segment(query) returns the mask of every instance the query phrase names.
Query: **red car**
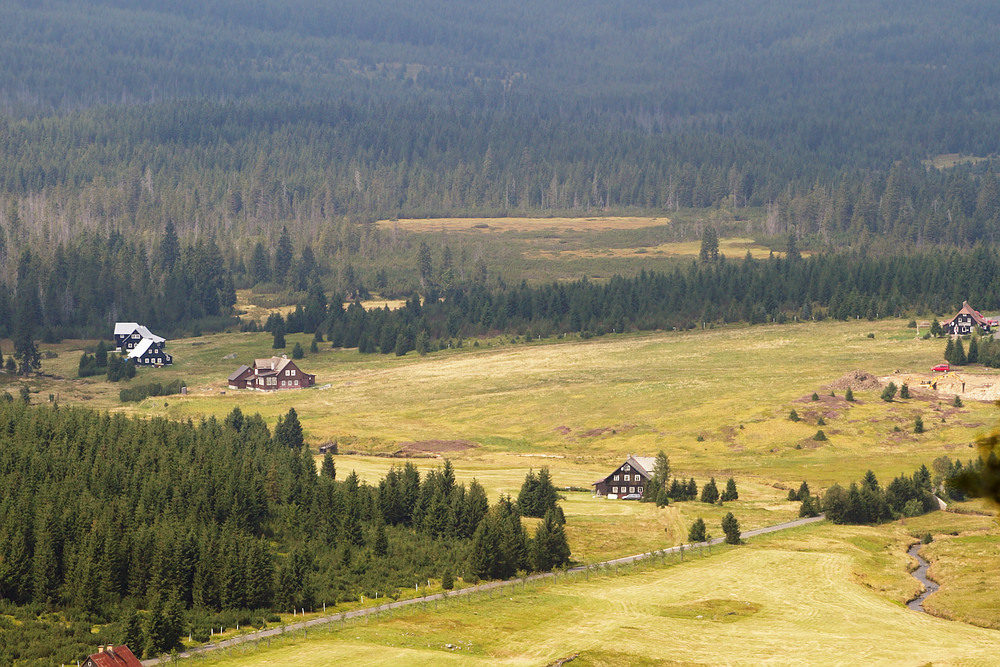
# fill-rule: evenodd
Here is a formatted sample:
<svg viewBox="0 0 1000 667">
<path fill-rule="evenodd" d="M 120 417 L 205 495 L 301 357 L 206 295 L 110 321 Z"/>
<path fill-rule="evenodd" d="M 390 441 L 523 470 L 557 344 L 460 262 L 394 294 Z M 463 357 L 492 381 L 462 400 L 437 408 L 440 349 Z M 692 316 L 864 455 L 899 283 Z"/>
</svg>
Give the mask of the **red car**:
<svg viewBox="0 0 1000 667">
<path fill-rule="evenodd" d="M 932 368 L 932 371 L 937 372 L 950 372 L 950 365 L 946 363 L 944 364 L 940 364 Z"/>
</svg>

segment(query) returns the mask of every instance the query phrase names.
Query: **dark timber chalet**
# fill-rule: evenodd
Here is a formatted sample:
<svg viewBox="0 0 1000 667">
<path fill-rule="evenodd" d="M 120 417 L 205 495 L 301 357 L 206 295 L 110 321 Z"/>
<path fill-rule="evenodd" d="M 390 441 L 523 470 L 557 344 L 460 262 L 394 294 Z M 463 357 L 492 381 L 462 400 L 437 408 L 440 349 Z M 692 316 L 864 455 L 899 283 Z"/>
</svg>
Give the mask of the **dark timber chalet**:
<svg viewBox="0 0 1000 667">
<path fill-rule="evenodd" d="M 242 366 L 228 377 L 228 386 L 233 389 L 254 389 L 266 391 L 303 388 L 315 385 L 315 375 L 305 373 L 299 369 L 295 363 L 286 356 L 263 359 L 255 359 L 253 366 Z"/>
<path fill-rule="evenodd" d="M 652 479 L 655 462 L 655 457 L 638 457 L 630 455 L 626 461 L 607 477 L 594 483 L 595 495 L 612 499 L 618 499 L 631 494 L 642 496 L 648 483 Z"/>
<path fill-rule="evenodd" d="M 997 327 L 997 320 L 988 320 L 982 316 L 982 314 L 974 309 L 965 301 L 960 311 L 951 319 L 941 323 L 942 328 L 947 334 L 954 335 L 967 335 L 971 334 L 974 328 L 978 328 L 981 334 L 989 334 Z"/>
<path fill-rule="evenodd" d="M 115 325 L 114 335 L 116 351 L 127 354 L 127 359 L 133 359 L 138 366 L 160 366 L 172 364 L 172 356 L 164 351 L 166 339 L 153 333 L 145 326 L 132 322 L 120 322 Z"/>
</svg>

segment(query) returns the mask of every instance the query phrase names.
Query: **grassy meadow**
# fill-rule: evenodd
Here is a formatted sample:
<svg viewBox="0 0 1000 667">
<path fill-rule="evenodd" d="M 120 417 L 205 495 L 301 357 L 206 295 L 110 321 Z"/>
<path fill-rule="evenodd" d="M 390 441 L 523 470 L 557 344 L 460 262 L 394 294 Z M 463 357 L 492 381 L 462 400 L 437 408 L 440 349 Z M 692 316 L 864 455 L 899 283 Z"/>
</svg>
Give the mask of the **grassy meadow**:
<svg viewBox="0 0 1000 667">
<path fill-rule="evenodd" d="M 878 390 L 856 392 L 853 404 L 828 385 L 853 369 L 863 369 L 901 384 L 939 361 L 944 342 L 921 340 L 899 320 L 872 322 L 825 322 L 607 336 L 586 341 L 570 338 L 529 343 L 492 340 L 422 356 L 367 355 L 324 347 L 299 362 L 303 370 L 317 374 L 316 388 L 272 393 L 227 390 L 226 377 L 242 363 L 275 354 L 265 333 L 227 333 L 170 341 L 174 367 L 142 370 L 132 384 L 181 378 L 188 383 L 189 395 L 151 398 L 138 404 L 120 404 L 117 394 L 121 387 L 99 378 L 74 379 L 82 342 L 76 340 L 44 348 L 59 355 L 43 361 L 44 377 L 28 381 L 37 402 L 52 396 L 61 402 L 176 419 L 222 417 L 237 406 L 247 413 L 260 412 L 270 423 L 295 406 L 312 445 L 336 440 L 342 452 L 383 455 L 399 452 L 447 456 L 485 480 L 496 469 L 495 490 L 516 491 L 527 468 L 549 465 L 559 486 L 587 486 L 626 454 L 653 455 L 661 449 L 669 454 L 674 471 L 683 476 L 752 479 L 764 484 L 797 485 L 803 478 L 818 487 L 859 478 L 870 467 L 885 481 L 944 455 L 966 459 L 975 455 L 970 443 L 997 422 L 1000 414 L 990 403 L 967 400 L 959 409 L 952 405 L 953 395 L 911 385 L 912 399 L 882 402 Z M 351 466 L 372 469 L 374 477 L 393 460 L 354 461 Z M 291 335 L 285 353 L 298 341 L 308 348 L 309 336 Z M 927 432 L 915 435 L 912 424 L 920 414 Z M 23 381 L 0 375 L 12 391 Z M 812 439 L 818 430 L 824 430 L 826 442 Z M 981 367 L 960 374 L 987 374 Z M 787 419 L 794 408 L 801 421 Z"/>
<path fill-rule="evenodd" d="M 907 610 L 903 604 L 920 586 L 907 573 L 906 544 L 913 540 L 904 526 L 842 527 L 819 524 L 756 538 L 745 547 L 718 549 L 710 556 L 688 556 L 684 563 L 638 567 L 620 574 L 574 578 L 471 602 L 453 601 L 436 610 L 407 611 L 375 623 L 357 623 L 310 633 L 308 638 L 276 640 L 272 647 L 198 659 L 205 665 L 314 665 L 346 660 L 360 664 L 546 665 L 577 654 L 576 665 L 698 664 L 898 664 L 977 665 L 995 662 L 998 633 Z"/>
</svg>

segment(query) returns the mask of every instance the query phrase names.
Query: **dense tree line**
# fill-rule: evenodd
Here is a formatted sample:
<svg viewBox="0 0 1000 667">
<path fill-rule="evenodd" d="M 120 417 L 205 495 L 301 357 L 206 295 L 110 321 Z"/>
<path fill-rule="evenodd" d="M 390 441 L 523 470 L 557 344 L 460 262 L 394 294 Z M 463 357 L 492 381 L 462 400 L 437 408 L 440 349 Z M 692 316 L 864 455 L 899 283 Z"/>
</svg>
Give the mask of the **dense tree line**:
<svg viewBox="0 0 1000 667">
<path fill-rule="evenodd" d="M 110 337 L 115 321 L 122 319 L 154 323 L 157 329 L 168 331 L 200 321 L 209 325 L 222 326 L 229 321 L 236 300 L 233 282 L 223 263 L 221 252 L 213 241 L 200 240 L 182 246 L 169 224 L 151 257 L 142 245 L 121 234 L 85 234 L 65 244 L 56 245 L 50 253 L 23 249 L 16 262 L 16 272 L 9 282 L 0 277 L 0 337 L 17 334 L 15 329 L 23 324 L 29 336 L 51 342 L 67 337 Z M 94 362 L 81 362 L 83 373 L 99 372 L 102 367 L 95 357 Z"/>
<path fill-rule="evenodd" d="M 874 473 L 869 470 L 860 485 L 853 481 L 847 490 L 837 484 L 828 488 L 822 499 L 822 506 L 827 518 L 835 523 L 850 524 L 878 524 L 901 517 L 916 516 L 939 509 L 939 504 L 932 491 L 932 478 L 930 470 L 922 465 L 910 478 L 904 474 L 897 477 L 885 488 L 880 485 Z"/>
<path fill-rule="evenodd" d="M 354 473 L 338 482 L 332 461 L 317 473 L 294 409 L 280 419 L 272 432 L 259 416 L 244 416 L 237 407 L 225 420 L 207 419 L 198 424 L 134 419 L 77 409 L 30 406 L 21 401 L 0 401 L 0 479 L 7 491 L 0 502 L 0 594 L 7 609 L 58 610 L 91 623 L 112 623 L 110 631 L 120 642 L 130 614 L 138 614 L 147 653 L 171 649 L 182 631 L 207 637 L 210 619 L 223 612 L 262 610 L 252 617 L 256 623 L 271 610 L 307 609 L 364 596 L 388 595 L 456 568 L 469 578 L 501 576 L 565 563 L 570 557 L 561 526 L 551 517 L 542 523 L 533 539 L 528 537 L 509 498 L 491 508 L 480 484 L 456 484 L 450 462 L 422 477 L 412 464 L 392 469 L 376 487 L 362 483 Z M 12 629 L 0 661 L 9 662 L 29 649 Z M 159 618 L 172 631 L 148 644 Z M 494 551 L 493 540 L 506 545 L 511 534 L 517 539 L 507 551 Z M 79 656 L 51 657 L 56 663 Z"/>
<path fill-rule="evenodd" d="M 681 328 L 731 322 L 783 322 L 795 319 L 898 317 L 907 312 L 946 312 L 967 298 L 986 303 L 1000 302 L 1000 263 L 986 247 L 978 247 L 971 251 L 935 250 L 903 256 L 881 256 L 859 253 L 841 253 L 796 259 L 772 257 L 765 260 L 721 258 L 712 262 L 692 262 L 669 273 L 645 272 L 634 278 L 615 277 L 604 284 L 585 280 L 533 286 L 525 284 L 497 288 L 481 284 L 463 285 L 440 294 L 431 290 L 423 302 L 414 296 L 399 310 L 378 309 L 366 310 L 357 302 L 344 309 L 336 298 L 328 308 L 321 289 L 312 293 L 311 299 L 289 316 L 289 331 L 324 332 L 334 347 L 357 347 L 360 351 L 403 354 L 422 345 L 422 351 L 458 338 L 503 332 L 532 338 L 574 331 L 586 335 L 639 330 Z M 266 328 L 279 326 L 281 317 L 275 315 Z"/>
</svg>

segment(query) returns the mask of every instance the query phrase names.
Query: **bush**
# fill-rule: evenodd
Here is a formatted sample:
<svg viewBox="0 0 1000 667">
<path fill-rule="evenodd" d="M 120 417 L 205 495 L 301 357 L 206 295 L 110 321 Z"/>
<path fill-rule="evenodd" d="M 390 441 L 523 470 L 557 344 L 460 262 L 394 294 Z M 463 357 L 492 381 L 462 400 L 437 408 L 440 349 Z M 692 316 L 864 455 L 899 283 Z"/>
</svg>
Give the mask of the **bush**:
<svg viewBox="0 0 1000 667">
<path fill-rule="evenodd" d="M 956 395 L 953 402 L 953 406 L 956 407 L 963 407 L 963 403 L 961 399 L 958 395 Z"/>
<path fill-rule="evenodd" d="M 121 402 L 139 402 L 148 397 L 173 395 L 181 393 L 181 388 L 187 386 L 183 380 L 175 380 L 164 384 L 158 383 L 153 383 L 125 388 L 120 391 L 119 397 Z"/>
<path fill-rule="evenodd" d="M 817 393 L 815 391 L 812 395 L 811 400 L 814 401 L 818 401 L 819 399 L 819 397 Z"/>
<path fill-rule="evenodd" d="M 795 409 L 792 409 L 789 414 L 789 420 L 794 422 L 798 422 L 800 419 Z"/>
<path fill-rule="evenodd" d="M 821 416 L 817 419 L 817 425 L 822 426 L 822 425 L 826 425 L 825 419 Z"/>
</svg>

